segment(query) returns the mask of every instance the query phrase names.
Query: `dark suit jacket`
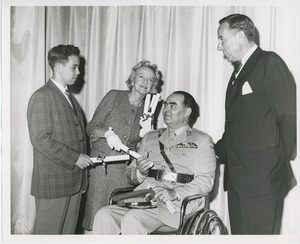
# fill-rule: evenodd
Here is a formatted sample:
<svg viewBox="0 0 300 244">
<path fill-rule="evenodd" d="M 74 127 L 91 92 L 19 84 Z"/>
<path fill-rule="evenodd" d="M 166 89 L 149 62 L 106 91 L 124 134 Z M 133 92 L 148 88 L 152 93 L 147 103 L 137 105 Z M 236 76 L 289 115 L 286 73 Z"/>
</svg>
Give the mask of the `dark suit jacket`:
<svg viewBox="0 0 300 244">
<path fill-rule="evenodd" d="M 77 100 L 73 97 L 75 108 L 78 116 L 77 118 L 72 108 L 66 98 L 53 82 L 50 79 L 46 84 L 35 92 L 31 97 L 28 106 L 27 116 L 30 138 L 33 148 L 33 158 L 34 162 L 31 189 L 31 194 L 37 198 L 47 199 L 64 197 L 72 195 L 87 187 L 87 181 L 86 170 L 82 170 L 75 165 L 80 153 L 86 153 L 86 136 L 83 113 Z"/>
<path fill-rule="evenodd" d="M 225 163 L 225 176 L 229 177 L 235 190 L 240 194 L 245 195 L 265 195 L 280 189 L 283 184 L 289 180 L 289 173 L 291 169 L 289 162 L 289 155 L 295 142 L 296 134 L 296 88 L 294 80 L 288 68 L 284 62 L 276 53 L 264 51 L 258 47 L 245 64 L 235 81 L 234 86 L 231 82 L 235 79 L 233 74 L 229 82 L 227 90 L 225 108 L 226 112 L 225 125 L 225 131 L 221 139 L 215 146 L 216 153 Z M 245 95 L 246 91 L 251 92 Z"/>
</svg>

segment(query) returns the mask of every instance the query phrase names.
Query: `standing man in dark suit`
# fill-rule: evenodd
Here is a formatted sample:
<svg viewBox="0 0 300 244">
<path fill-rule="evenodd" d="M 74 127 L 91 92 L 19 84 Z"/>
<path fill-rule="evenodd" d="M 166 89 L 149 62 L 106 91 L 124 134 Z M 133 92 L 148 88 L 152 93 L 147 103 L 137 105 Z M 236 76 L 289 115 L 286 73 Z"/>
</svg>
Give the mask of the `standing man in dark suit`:
<svg viewBox="0 0 300 244">
<path fill-rule="evenodd" d="M 218 50 L 223 52 L 226 59 L 236 67 L 229 81 L 226 96 L 225 108 L 226 112 L 225 125 L 225 131 L 222 138 L 215 146 L 216 154 L 225 164 L 225 185 L 228 191 L 228 200 L 230 221 L 232 234 L 280 234 L 280 229 L 284 196 L 283 191 L 285 183 L 289 181 L 290 166 L 289 158 L 296 136 L 296 89 L 294 80 L 286 64 L 276 53 L 264 51 L 255 43 L 255 26 L 249 17 L 239 14 L 233 14 L 219 20 L 218 37 Z"/>
<path fill-rule="evenodd" d="M 51 49 L 48 54 L 48 61 L 52 71 L 52 76 L 45 85 L 36 91 L 31 97 L 29 102 L 27 115 L 30 138 L 33 148 L 33 155 L 34 161 L 31 190 L 31 194 L 36 198 L 36 217 L 33 234 L 73 234 L 75 231 L 82 192 L 86 190 L 87 186 L 87 167 L 93 164 L 91 160 L 86 154 L 86 136 L 84 120 L 84 116 L 78 102 L 67 90 L 67 85 L 73 85 L 79 74 L 79 57 L 80 53 L 79 48 L 72 45 L 60 45 Z"/>
</svg>

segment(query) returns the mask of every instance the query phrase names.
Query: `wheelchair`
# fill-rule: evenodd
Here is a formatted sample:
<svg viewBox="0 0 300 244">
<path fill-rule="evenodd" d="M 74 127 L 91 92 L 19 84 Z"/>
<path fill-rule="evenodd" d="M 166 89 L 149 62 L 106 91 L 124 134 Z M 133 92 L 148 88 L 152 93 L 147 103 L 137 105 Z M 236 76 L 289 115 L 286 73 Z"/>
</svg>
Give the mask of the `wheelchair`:
<svg viewBox="0 0 300 244">
<path fill-rule="evenodd" d="M 227 235 L 228 233 L 227 229 L 218 215 L 214 210 L 209 209 L 209 194 L 196 194 L 184 198 L 181 205 L 180 214 L 180 221 L 179 228 L 177 229 L 167 226 L 161 227 L 154 232 L 150 233 L 152 235 Z M 191 214 L 186 214 L 186 209 L 189 203 L 196 200 L 197 200 L 202 198 L 204 199 L 204 207 L 195 212 Z M 113 200 L 113 196 L 120 193 L 125 193 L 132 192 L 135 187 L 129 187 L 125 188 L 117 188 L 111 193 L 109 205 L 116 204 Z"/>
</svg>

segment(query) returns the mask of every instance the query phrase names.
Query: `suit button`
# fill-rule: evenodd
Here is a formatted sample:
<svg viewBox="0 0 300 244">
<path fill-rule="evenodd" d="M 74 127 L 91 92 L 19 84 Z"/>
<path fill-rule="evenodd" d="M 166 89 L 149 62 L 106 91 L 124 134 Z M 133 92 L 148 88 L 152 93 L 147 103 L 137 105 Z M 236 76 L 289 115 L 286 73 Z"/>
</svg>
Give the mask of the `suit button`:
<svg viewBox="0 0 300 244">
<path fill-rule="evenodd" d="M 226 119 L 226 123 L 229 123 L 231 121 L 228 119 Z"/>
</svg>

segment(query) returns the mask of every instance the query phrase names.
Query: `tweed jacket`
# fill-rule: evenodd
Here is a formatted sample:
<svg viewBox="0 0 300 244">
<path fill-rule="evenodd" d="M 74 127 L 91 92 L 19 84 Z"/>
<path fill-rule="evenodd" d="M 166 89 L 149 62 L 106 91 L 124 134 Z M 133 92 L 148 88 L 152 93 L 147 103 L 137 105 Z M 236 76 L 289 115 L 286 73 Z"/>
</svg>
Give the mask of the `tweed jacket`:
<svg viewBox="0 0 300 244">
<path fill-rule="evenodd" d="M 105 96 L 99 104 L 95 112 L 91 121 L 87 125 L 87 132 L 89 137 L 94 130 L 102 130 L 103 133 L 107 131 L 109 127 L 112 127 L 114 131 L 119 137 L 123 144 L 136 151 L 136 145 L 142 139 L 139 135 L 140 130 L 139 119 L 143 112 L 144 100 L 143 100 L 141 105 L 137 108 L 131 106 L 128 96 L 130 92 L 129 90 L 110 90 Z M 92 144 L 92 148 L 91 150 L 92 156 L 96 156 L 100 155 L 102 156 L 123 154 L 123 152 L 119 152 L 115 150 L 111 150 L 107 143 L 106 138 L 102 137 L 97 141 Z"/>
<path fill-rule="evenodd" d="M 171 171 L 161 154 L 160 154 L 159 141 L 164 145 L 166 154 L 173 165 L 177 173 L 191 174 L 194 175 L 194 180 L 188 183 L 176 183 L 168 181 L 157 181 L 153 178 L 149 177 L 145 177 L 143 181 L 135 190 L 147 188 L 149 184 L 153 184 L 155 186 L 164 186 L 170 189 L 175 189 L 180 199 L 172 202 L 180 209 L 182 201 L 185 197 L 200 193 L 209 193 L 213 187 L 216 167 L 216 158 L 211 137 L 204 133 L 189 127 L 184 131 L 182 132 L 169 144 L 167 129 L 162 129 L 147 133 L 142 140 L 138 152 L 142 155 L 147 155 L 149 152 L 149 158 L 154 164 L 153 169 L 160 169 L 164 168 L 166 172 L 172 172 Z M 167 208 L 165 203 L 158 202 L 158 219 L 166 224 L 178 229 L 180 216 L 179 213 L 171 214 Z M 130 183 L 135 184 L 139 184 L 137 176 L 137 171 L 135 161 L 133 161 L 128 167 L 126 174 Z M 196 204 L 190 204 L 187 213 L 192 212 L 195 210 L 200 202 Z"/>
<path fill-rule="evenodd" d="M 74 97 L 73 98 L 77 117 L 66 98 L 54 83 L 50 80 L 32 95 L 29 101 L 27 115 L 30 138 L 33 148 L 33 169 L 31 189 L 31 194 L 37 198 L 49 199 L 69 196 L 87 188 L 87 170 L 83 170 L 75 165 L 80 153 L 86 153 L 86 137 L 84 117 L 80 105 Z"/>
<path fill-rule="evenodd" d="M 119 137 L 122 143 L 135 151 L 138 143 L 141 139 L 139 135 L 140 130 L 139 119 L 143 112 L 144 102 L 138 107 L 133 107 L 129 101 L 129 90 L 111 90 L 104 97 L 99 104 L 95 112 L 91 121 L 87 125 L 87 132 L 89 136 L 95 130 L 101 130 L 104 134 L 110 126 Z M 108 205 L 111 193 L 117 188 L 129 186 L 125 175 L 126 167 L 126 163 L 123 161 L 120 162 L 107 164 L 105 168 L 100 165 L 93 167 L 89 170 L 90 176 L 89 178 L 90 186 L 87 192 L 87 202 L 86 200 L 83 222 L 84 228 L 88 230 L 92 229 L 94 217 L 97 212 L 100 208 Z M 98 141 L 91 143 L 91 152 L 90 154 L 92 157 L 125 154 L 124 152 L 113 150 L 109 147 L 105 137 L 101 137 Z"/>
<path fill-rule="evenodd" d="M 269 194 L 281 188 L 283 184 L 289 181 L 291 176 L 290 171 L 289 155 L 295 142 L 296 134 L 296 88 L 294 80 L 288 68 L 284 62 L 276 53 L 264 51 L 258 47 L 247 61 L 236 79 L 232 75 L 227 88 L 225 108 L 226 112 L 225 131 L 222 138 L 215 146 L 216 153 L 225 163 L 225 167 L 226 177 L 230 177 L 231 182 L 235 190 L 241 195 L 256 196 Z"/>
</svg>

